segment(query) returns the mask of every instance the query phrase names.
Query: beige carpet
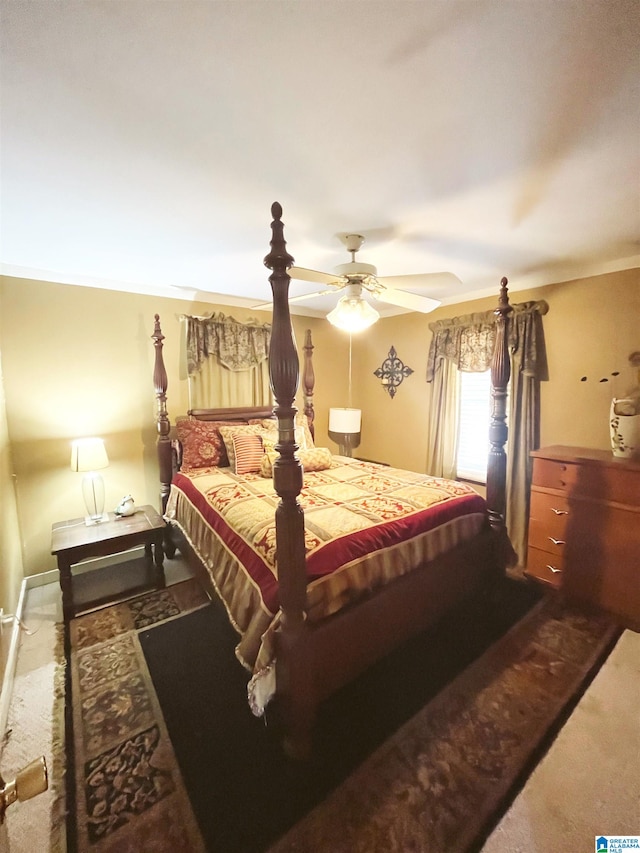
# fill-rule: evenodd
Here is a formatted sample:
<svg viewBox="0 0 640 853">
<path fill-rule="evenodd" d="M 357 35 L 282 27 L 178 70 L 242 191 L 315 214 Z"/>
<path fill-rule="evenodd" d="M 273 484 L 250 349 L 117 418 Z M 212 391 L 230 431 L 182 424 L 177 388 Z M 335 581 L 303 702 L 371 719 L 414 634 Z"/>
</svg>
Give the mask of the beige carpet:
<svg viewBox="0 0 640 853">
<path fill-rule="evenodd" d="M 4 745 L 0 756 L 2 773 L 5 779 L 13 778 L 16 772 L 41 755 L 45 755 L 49 776 L 49 789 L 33 799 L 14 804 L 8 809 L 4 829 L 5 837 L 0 836 L 0 850 L 15 853 L 61 853 L 66 849 L 64 807 L 64 659 L 61 625 L 55 621 L 60 617 L 57 601 L 40 595 L 41 589 L 31 589 L 25 615 L 25 625 L 29 632 L 22 630 Z"/>
<path fill-rule="evenodd" d="M 536 851 L 594 851 L 594 838 L 601 835 L 640 835 L 640 634 L 625 630 L 604 666 L 597 675 L 550 749 L 483 848 L 483 853 L 529 853 Z"/>
</svg>

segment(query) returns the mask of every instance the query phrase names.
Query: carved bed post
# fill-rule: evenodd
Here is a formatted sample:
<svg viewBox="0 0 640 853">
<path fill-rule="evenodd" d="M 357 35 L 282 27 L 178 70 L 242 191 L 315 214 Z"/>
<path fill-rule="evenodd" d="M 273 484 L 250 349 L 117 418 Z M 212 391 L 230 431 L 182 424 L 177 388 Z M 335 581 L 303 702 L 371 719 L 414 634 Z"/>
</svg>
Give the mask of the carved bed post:
<svg viewBox="0 0 640 853">
<path fill-rule="evenodd" d="M 315 382 L 315 377 L 312 358 L 314 347 L 312 343 L 311 330 L 307 329 L 305 334 L 304 353 L 305 357 L 303 377 L 304 393 L 304 413 L 307 419 L 312 436 L 315 438 L 314 420 L 315 416 L 313 401 L 313 397 Z"/>
<path fill-rule="evenodd" d="M 299 385 L 299 361 L 291 323 L 288 299 L 290 277 L 287 272 L 295 260 L 287 252 L 283 233 L 282 208 L 276 201 L 272 206 L 272 228 L 271 250 L 264 260 L 265 265 L 273 271 L 269 278 L 273 295 L 272 337 L 269 358 L 270 383 L 276 403 L 274 412 L 278 420 L 279 439 L 276 448 L 280 454 L 273 466 L 274 487 L 280 498 L 275 515 L 278 577 L 282 618 L 276 673 L 278 695 L 282 702 L 287 730 L 285 748 L 293 757 L 306 757 L 310 751 L 310 734 L 314 712 L 313 702 L 307 680 L 311 676 L 304 664 L 303 648 L 305 637 L 306 582 L 304 514 L 298 500 L 303 482 L 303 469 L 296 455 L 294 399 Z"/>
<path fill-rule="evenodd" d="M 159 314 L 155 314 L 154 331 L 152 337 L 155 350 L 155 361 L 153 378 L 157 402 L 156 425 L 158 434 L 157 447 L 160 481 L 160 507 L 162 514 L 165 511 L 170 489 L 170 485 L 172 477 L 172 452 L 170 435 L 170 423 L 167 411 L 166 400 L 166 393 L 168 385 L 167 375 L 163 359 L 163 346 L 164 336 L 161 330 Z"/>
<path fill-rule="evenodd" d="M 505 522 L 506 498 L 506 459 L 505 446 L 508 435 L 508 429 L 506 425 L 507 405 L 507 390 L 510 377 L 509 333 L 509 320 L 513 309 L 509 303 L 507 277 L 502 277 L 498 306 L 494 312 L 497 318 L 495 344 L 491 364 L 492 402 L 491 420 L 489 432 L 490 448 L 487 472 L 487 489 L 486 494 L 488 509 L 489 522 L 498 536 L 501 560 L 505 566 L 514 563 L 515 554 L 507 536 Z"/>
</svg>

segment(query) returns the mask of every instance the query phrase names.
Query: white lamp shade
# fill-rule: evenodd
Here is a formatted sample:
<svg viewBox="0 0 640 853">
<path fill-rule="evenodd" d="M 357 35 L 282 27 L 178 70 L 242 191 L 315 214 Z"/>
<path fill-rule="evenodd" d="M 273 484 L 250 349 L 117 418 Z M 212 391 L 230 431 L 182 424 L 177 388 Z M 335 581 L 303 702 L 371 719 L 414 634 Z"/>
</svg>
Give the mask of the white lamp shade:
<svg viewBox="0 0 640 853">
<path fill-rule="evenodd" d="M 352 408 L 330 408 L 329 413 L 329 432 L 345 434 L 359 433 L 361 429 L 361 410 Z"/>
<path fill-rule="evenodd" d="M 369 327 L 379 319 L 379 313 L 364 299 L 360 296 L 356 298 L 348 295 L 341 298 L 334 309 L 326 316 L 331 324 L 347 332 L 356 333 Z"/>
<path fill-rule="evenodd" d="M 77 472 L 85 472 L 94 471 L 108 467 L 109 463 L 103 440 L 99 438 L 85 438 L 76 440 L 72 442 L 71 458 L 71 470 Z"/>
</svg>

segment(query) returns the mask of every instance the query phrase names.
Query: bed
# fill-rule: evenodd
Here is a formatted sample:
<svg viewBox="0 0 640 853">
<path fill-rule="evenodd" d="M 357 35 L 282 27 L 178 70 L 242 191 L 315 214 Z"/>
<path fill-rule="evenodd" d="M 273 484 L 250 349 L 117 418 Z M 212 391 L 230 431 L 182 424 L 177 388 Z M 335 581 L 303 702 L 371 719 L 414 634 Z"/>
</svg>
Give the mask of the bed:
<svg viewBox="0 0 640 853">
<path fill-rule="evenodd" d="M 167 377 L 163 359 L 163 334 L 156 314 L 154 331 L 158 445 L 162 510 L 205 583 L 220 597 L 239 636 L 236 656 L 251 673 L 248 702 L 258 716 L 275 707 L 287 754 L 301 759 L 312 752 L 314 721 L 323 700 L 398 645 L 436 623 L 466 599 L 492 587 L 513 556 L 504 526 L 506 459 L 506 388 L 509 377 L 507 330 L 510 310 L 506 278 L 501 282 L 492 373 L 493 399 L 486 501 L 465 484 L 331 454 L 313 446 L 313 345 L 308 331 L 304 347 L 304 414 L 293 405 L 300 380 L 300 367 L 289 315 L 287 270 L 294 262 L 286 249 L 280 204 L 272 205 L 271 250 L 265 259 L 273 295 L 272 337 L 268 368 L 276 407 L 195 410 L 172 426 L 167 411 Z M 192 431 L 215 437 L 217 452 L 198 461 L 181 455 Z M 171 534 L 165 543 L 169 557 L 176 549 Z"/>
</svg>

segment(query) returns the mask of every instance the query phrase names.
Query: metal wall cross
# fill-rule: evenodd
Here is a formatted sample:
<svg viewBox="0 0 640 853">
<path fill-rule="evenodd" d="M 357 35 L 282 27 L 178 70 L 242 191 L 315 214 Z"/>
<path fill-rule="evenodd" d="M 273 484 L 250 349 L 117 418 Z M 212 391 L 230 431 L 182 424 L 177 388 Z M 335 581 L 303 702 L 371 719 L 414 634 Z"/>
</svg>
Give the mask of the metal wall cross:
<svg viewBox="0 0 640 853">
<path fill-rule="evenodd" d="M 404 378 L 410 375 L 414 372 L 411 368 L 404 364 L 397 354 L 395 348 L 391 346 L 387 357 L 379 368 L 374 371 L 374 375 L 381 379 L 382 384 L 389 394 L 392 399 L 395 395 L 398 387 L 402 382 Z"/>
</svg>

